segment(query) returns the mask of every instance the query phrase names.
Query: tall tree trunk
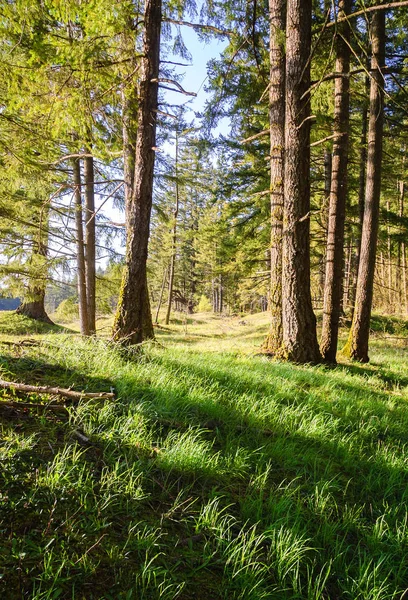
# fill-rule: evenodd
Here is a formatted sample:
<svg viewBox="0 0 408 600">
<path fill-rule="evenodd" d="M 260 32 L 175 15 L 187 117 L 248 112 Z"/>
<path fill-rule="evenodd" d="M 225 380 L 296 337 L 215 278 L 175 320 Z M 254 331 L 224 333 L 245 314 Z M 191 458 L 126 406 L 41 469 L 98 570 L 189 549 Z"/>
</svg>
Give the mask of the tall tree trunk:
<svg viewBox="0 0 408 600">
<path fill-rule="evenodd" d="M 46 257 L 47 259 L 47 237 L 46 228 L 48 224 L 48 218 L 45 218 L 45 224 L 40 216 L 39 223 L 38 232 L 36 232 L 37 238 L 33 237 L 33 244 L 32 259 L 34 270 L 30 277 L 27 292 L 21 305 L 17 308 L 16 313 L 40 321 L 50 324 L 54 324 L 45 311 L 45 298 L 47 278 Z"/>
<path fill-rule="evenodd" d="M 270 149 L 271 230 L 270 249 L 271 277 L 270 282 L 270 297 L 271 327 L 263 348 L 269 353 L 275 353 L 281 348 L 283 338 L 282 315 L 282 237 L 283 215 L 284 169 L 285 119 L 285 54 L 284 41 L 286 0 L 269 0 L 270 38 L 270 72 L 269 97 Z"/>
<path fill-rule="evenodd" d="M 177 236 L 177 221 L 179 209 L 179 195 L 178 172 L 178 134 L 176 131 L 175 154 L 175 206 L 173 216 L 172 241 L 172 248 L 171 252 L 169 278 L 167 311 L 166 313 L 165 324 L 168 325 L 170 320 L 171 307 L 172 303 L 173 290 L 175 267 L 176 254 Z"/>
<path fill-rule="evenodd" d="M 346 205 L 349 126 L 349 99 L 350 41 L 350 29 L 347 21 L 339 24 L 336 36 L 336 62 L 335 71 L 343 76 L 335 79 L 334 136 L 331 182 L 326 257 L 326 270 L 325 279 L 321 349 L 323 359 L 328 362 L 335 363 L 337 350 L 339 322 L 342 300 L 342 288 L 344 255 L 344 232 Z M 352 0 L 340 0 L 339 4 L 338 17 L 343 17 L 351 12 Z"/>
<path fill-rule="evenodd" d="M 361 245 L 360 261 L 357 285 L 355 309 L 349 338 L 344 351 L 350 358 L 364 362 L 369 362 L 368 349 L 370 322 L 372 303 L 378 232 L 381 182 L 384 104 L 384 78 L 381 70 L 384 66 L 385 56 L 385 12 L 381 10 L 373 13 L 370 29 L 372 48 L 370 96 L 370 109 L 368 135 L 368 150 L 367 173 L 364 218 Z"/>
<path fill-rule="evenodd" d="M 323 243 L 323 249 L 319 269 L 319 283 L 320 287 L 319 292 L 319 299 L 323 304 L 324 292 L 326 257 L 327 232 L 328 230 L 328 218 L 330 198 L 331 181 L 332 171 L 332 152 L 328 147 L 324 152 L 324 194 L 321 209 L 321 217 L 322 221 L 324 238 Z"/>
<path fill-rule="evenodd" d="M 86 274 L 85 255 L 83 225 L 83 211 L 81 185 L 80 159 L 73 159 L 73 166 L 74 193 L 75 201 L 76 240 L 77 252 L 77 269 L 78 291 L 79 305 L 80 331 L 82 335 L 89 335 L 87 294 L 86 291 Z"/>
<path fill-rule="evenodd" d="M 387 268 L 388 280 L 388 299 L 389 311 L 393 311 L 393 288 L 392 265 L 392 254 L 391 233 L 389 217 L 390 209 L 390 203 L 388 199 L 386 204 L 387 212 L 387 254 L 388 264 Z"/>
<path fill-rule="evenodd" d="M 368 76 L 365 77 L 365 88 L 366 92 L 362 107 L 362 125 L 360 143 L 359 175 L 358 198 L 359 215 L 358 228 L 358 232 L 356 242 L 356 250 L 354 270 L 353 283 L 350 296 L 350 300 L 353 312 L 354 312 L 356 289 L 360 258 L 361 244 L 361 238 L 363 225 L 365 198 L 366 173 L 367 159 L 367 137 L 368 115 L 368 101 L 370 90 L 370 80 Z"/>
<path fill-rule="evenodd" d="M 284 195 L 282 285 L 283 331 L 282 356 L 297 363 L 316 363 L 321 359 L 316 332 L 316 320 L 312 307 L 310 284 L 310 102 L 309 92 L 310 80 L 311 20 L 312 6 L 311 0 L 287 0 L 286 50 L 286 94 Z"/>
<path fill-rule="evenodd" d="M 137 139 L 137 104 L 136 91 L 134 88 L 131 90 L 122 90 L 122 94 L 123 144 L 124 179 L 125 191 L 125 210 L 127 220 L 134 188 L 136 139 Z"/>
<path fill-rule="evenodd" d="M 402 312 L 406 318 L 408 316 L 408 300 L 407 277 L 406 250 L 406 245 L 403 237 L 400 245 L 401 267 L 402 272 L 401 283 L 401 306 Z M 402 179 L 399 183 L 399 213 L 401 220 L 404 216 L 405 192 L 405 185 Z"/>
<path fill-rule="evenodd" d="M 88 156 L 84 158 L 85 193 L 86 215 L 85 231 L 86 247 L 86 286 L 88 322 L 89 334 L 93 335 L 96 331 L 96 245 L 95 222 L 95 203 L 94 180 L 94 162 L 93 157 Z"/>
<path fill-rule="evenodd" d="M 144 23 L 143 56 L 140 60 L 140 78 L 139 101 L 137 115 L 137 137 L 135 153 L 135 172 L 133 193 L 126 220 L 127 239 L 125 264 L 118 306 L 112 336 L 124 344 L 135 344 L 154 337 L 153 326 L 148 293 L 146 268 L 152 201 L 156 138 L 156 124 L 158 101 L 158 84 L 160 53 L 161 13 L 162 8 L 161 0 L 146 0 L 145 4 Z"/>
<path fill-rule="evenodd" d="M 155 324 L 158 324 L 158 320 L 161 307 L 162 303 L 165 286 L 167 277 L 168 269 L 166 266 L 163 271 L 163 276 L 162 283 L 160 291 L 159 299 L 156 311 L 155 318 Z"/>
</svg>

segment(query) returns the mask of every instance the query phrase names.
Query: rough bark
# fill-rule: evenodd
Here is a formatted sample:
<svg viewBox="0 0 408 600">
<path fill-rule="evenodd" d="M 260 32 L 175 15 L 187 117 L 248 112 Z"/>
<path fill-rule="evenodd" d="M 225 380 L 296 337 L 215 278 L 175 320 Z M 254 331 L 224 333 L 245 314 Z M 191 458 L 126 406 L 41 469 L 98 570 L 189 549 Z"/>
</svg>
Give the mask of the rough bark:
<svg viewBox="0 0 408 600">
<path fill-rule="evenodd" d="M 334 136 L 331 181 L 326 256 L 326 261 L 321 348 L 323 359 L 328 362 L 335 363 L 337 350 L 339 323 L 342 301 L 342 288 L 344 257 L 343 256 L 347 185 L 348 145 L 349 135 L 349 79 L 348 75 L 350 68 L 350 28 L 346 21 L 339 25 L 336 35 L 336 62 L 335 71 L 345 76 L 335 79 Z M 340 0 L 338 16 L 341 17 L 351 12 L 352 0 Z"/>
<path fill-rule="evenodd" d="M 47 255 L 47 247 L 46 234 L 44 230 L 44 225 L 40 218 L 37 237 L 33 239 L 33 262 L 37 263 L 35 267 L 36 272 L 32 276 L 29 282 L 27 292 L 21 305 L 16 309 L 16 313 L 49 324 L 53 324 L 53 322 L 49 317 L 45 309 L 45 298 L 47 278 L 46 275 L 46 267 L 44 272 L 44 267 Z"/>
<path fill-rule="evenodd" d="M 133 192 L 130 205 L 127 212 L 126 224 L 127 238 L 125 264 L 119 301 L 113 331 L 113 337 L 125 345 L 139 343 L 154 336 L 153 326 L 148 293 L 146 267 L 152 200 L 156 137 L 156 120 L 158 101 L 158 83 L 160 52 L 161 12 L 161 0 L 146 0 L 144 18 L 144 46 L 143 57 L 140 62 L 140 78 L 139 101 L 137 113 L 137 137 L 135 151 L 135 171 Z"/>
<path fill-rule="evenodd" d="M 345 354 L 351 358 L 363 362 L 369 362 L 368 347 L 375 267 L 378 232 L 381 182 L 384 105 L 384 80 L 381 69 L 384 65 L 385 57 L 385 11 L 375 11 L 371 23 L 371 36 L 372 50 L 370 96 L 370 106 L 368 132 L 368 152 L 364 217 L 362 234 L 360 260 L 356 293 L 356 299 L 353 320 L 348 341 L 344 350 Z"/>
<path fill-rule="evenodd" d="M 78 297 L 79 303 L 80 331 L 82 335 L 89 335 L 87 295 L 86 290 L 86 274 L 85 255 L 83 225 L 83 211 L 81 185 L 80 160 L 74 158 L 73 163 L 74 195 L 75 199 L 76 242 L 77 262 Z"/>
<path fill-rule="evenodd" d="M 96 259 L 96 243 L 95 220 L 95 203 L 94 180 L 94 161 L 92 156 L 87 156 L 84 159 L 85 196 L 86 212 L 85 232 L 86 246 L 86 288 L 87 304 L 88 324 L 89 334 L 93 335 L 96 331 Z"/>
<path fill-rule="evenodd" d="M 316 363 L 321 359 L 316 332 L 316 320 L 312 307 L 310 287 L 310 172 L 310 98 L 308 92 L 310 85 L 311 17 L 312 9 L 312 0 L 287 0 L 286 52 L 286 91 L 284 195 L 282 284 L 283 340 L 282 353 L 284 357 L 298 363 Z"/>
<path fill-rule="evenodd" d="M 285 54 L 284 41 L 286 0 L 269 0 L 270 40 L 270 68 L 269 101 L 270 145 L 271 234 L 270 243 L 270 303 L 271 323 L 269 333 L 265 342 L 264 347 L 267 352 L 273 354 L 281 349 L 283 337 L 282 314 L 282 236 L 283 214 L 284 169 L 285 119 Z"/>
</svg>

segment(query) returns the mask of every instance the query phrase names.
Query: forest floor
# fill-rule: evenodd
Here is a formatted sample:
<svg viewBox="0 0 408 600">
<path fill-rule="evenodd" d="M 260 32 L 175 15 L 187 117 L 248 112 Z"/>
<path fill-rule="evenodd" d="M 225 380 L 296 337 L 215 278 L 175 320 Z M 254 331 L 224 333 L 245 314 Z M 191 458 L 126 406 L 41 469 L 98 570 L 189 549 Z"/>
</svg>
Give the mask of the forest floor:
<svg viewBox="0 0 408 600">
<path fill-rule="evenodd" d="M 0 314 L 0 378 L 12 381 L 51 385 L 89 391 L 115 391 L 116 400 L 84 400 L 63 412 L 0 406 L 0 595 L 1 599 L 140 600 L 261 600 L 398 600 L 408 587 L 408 322 L 384 317 L 373 318 L 370 365 L 343 363 L 336 368 L 300 366 L 271 361 L 258 352 L 267 330 L 268 315 L 226 318 L 198 315 L 173 321 L 170 326 L 157 328 L 157 342 L 144 344 L 137 352 L 125 352 L 108 342 L 109 320 L 100 320 L 102 337 L 88 340 L 79 337 L 74 328 L 42 326 L 9 312 Z M 2 390 L 0 400 L 48 403 L 49 397 L 33 394 L 22 398 Z"/>
</svg>

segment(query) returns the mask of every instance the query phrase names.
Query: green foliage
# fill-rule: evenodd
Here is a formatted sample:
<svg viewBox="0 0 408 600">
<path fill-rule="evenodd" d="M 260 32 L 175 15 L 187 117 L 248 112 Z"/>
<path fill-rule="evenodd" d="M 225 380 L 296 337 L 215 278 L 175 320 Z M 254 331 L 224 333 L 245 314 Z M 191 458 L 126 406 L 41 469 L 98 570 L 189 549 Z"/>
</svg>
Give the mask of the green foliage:
<svg viewBox="0 0 408 600">
<path fill-rule="evenodd" d="M 55 312 L 54 316 L 56 320 L 62 323 L 69 323 L 79 318 L 79 310 L 77 300 L 76 298 L 71 296 L 71 297 L 65 299 L 60 303 Z"/>
<path fill-rule="evenodd" d="M 210 302 L 206 296 L 205 295 L 201 295 L 199 302 L 197 306 L 197 312 L 207 312 L 211 310 L 212 306 Z"/>
</svg>

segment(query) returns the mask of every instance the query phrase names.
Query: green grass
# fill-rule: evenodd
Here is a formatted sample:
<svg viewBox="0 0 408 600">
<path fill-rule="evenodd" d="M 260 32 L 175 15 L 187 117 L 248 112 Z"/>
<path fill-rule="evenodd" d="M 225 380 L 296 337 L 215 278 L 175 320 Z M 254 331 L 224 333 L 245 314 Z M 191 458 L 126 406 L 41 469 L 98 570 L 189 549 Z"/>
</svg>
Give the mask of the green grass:
<svg viewBox="0 0 408 600">
<path fill-rule="evenodd" d="M 41 333 L 39 347 L 0 345 L 0 373 L 5 378 L 28 382 L 50 383 L 93 391 L 116 389 L 116 401 L 89 401 L 68 409 L 68 417 L 47 412 L 0 409 L 1 438 L 0 535 L 0 598 L 76 599 L 289 600 L 395 600 L 408 588 L 408 366 L 406 358 L 406 323 L 393 320 L 393 327 L 377 327 L 373 339 L 370 365 L 343 363 L 336 368 L 299 366 L 271 361 L 257 354 L 267 328 L 267 315 L 225 319 L 199 314 L 158 331 L 158 343 L 144 344 L 140 352 L 126 356 L 104 339 L 84 340 L 71 333 Z M 19 323 L 1 315 L 0 338 L 10 340 L 11 329 Z M 90 441 L 81 445 L 76 432 L 84 434 Z"/>
</svg>

